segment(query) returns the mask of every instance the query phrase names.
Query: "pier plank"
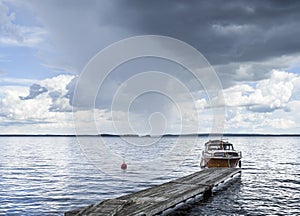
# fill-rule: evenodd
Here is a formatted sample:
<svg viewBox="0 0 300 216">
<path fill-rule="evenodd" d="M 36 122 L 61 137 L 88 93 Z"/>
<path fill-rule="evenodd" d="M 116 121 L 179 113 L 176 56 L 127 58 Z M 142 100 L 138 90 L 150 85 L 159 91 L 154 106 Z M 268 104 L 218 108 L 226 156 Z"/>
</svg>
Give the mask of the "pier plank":
<svg viewBox="0 0 300 216">
<path fill-rule="evenodd" d="M 157 214 L 182 202 L 199 194 L 206 193 L 210 193 L 212 188 L 227 179 L 240 172 L 240 169 L 236 168 L 212 168 L 199 171 L 187 176 L 140 191 L 113 199 L 109 199 L 81 209 L 64 213 L 67 216 L 74 216 L 91 215 L 89 216 L 100 215 L 120 216 L 127 215 L 142 215 L 149 216 Z"/>
</svg>

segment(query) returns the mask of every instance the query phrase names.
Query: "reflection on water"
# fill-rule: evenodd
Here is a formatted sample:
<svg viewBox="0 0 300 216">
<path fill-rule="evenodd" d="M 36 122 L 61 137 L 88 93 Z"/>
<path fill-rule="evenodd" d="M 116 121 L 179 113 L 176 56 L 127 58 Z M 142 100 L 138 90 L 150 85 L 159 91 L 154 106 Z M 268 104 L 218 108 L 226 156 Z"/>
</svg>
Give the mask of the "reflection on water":
<svg viewBox="0 0 300 216">
<path fill-rule="evenodd" d="M 102 164 L 94 165 L 81 150 L 76 138 L 68 137 L 0 137 L 0 176 L 1 180 L 0 195 L 0 215 L 61 215 L 66 211 L 93 203 L 103 199 L 119 196 L 186 175 L 199 170 L 199 156 L 206 138 L 199 138 L 197 143 L 192 147 L 191 152 L 186 150 L 185 145 L 189 145 L 191 140 L 187 137 L 180 141 L 179 148 L 171 154 L 166 153 L 174 144 L 177 138 L 163 138 L 156 149 L 152 147 L 148 148 L 162 155 L 163 167 L 156 161 L 147 160 L 147 152 L 142 153 L 138 150 L 129 149 L 124 156 L 128 156 L 128 170 L 124 173 L 120 168 L 122 161 L 106 161 L 100 160 Z M 234 214 L 251 215 L 279 214 L 288 215 L 297 215 L 300 211 L 300 138 L 296 137 L 233 137 L 229 139 L 235 147 L 243 152 L 242 169 L 241 177 L 233 181 L 223 189 L 215 193 L 208 201 L 195 203 L 173 213 L 179 215 L 230 215 Z M 122 150 L 123 142 L 118 138 L 106 138 L 112 148 L 120 155 L 124 154 Z M 108 167 L 115 162 L 117 167 L 113 175 L 109 175 L 103 167 Z M 95 138 L 89 137 L 90 143 L 96 143 Z M 140 146 L 143 146 L 143 138 L 139 138 Z"/>
</svg>

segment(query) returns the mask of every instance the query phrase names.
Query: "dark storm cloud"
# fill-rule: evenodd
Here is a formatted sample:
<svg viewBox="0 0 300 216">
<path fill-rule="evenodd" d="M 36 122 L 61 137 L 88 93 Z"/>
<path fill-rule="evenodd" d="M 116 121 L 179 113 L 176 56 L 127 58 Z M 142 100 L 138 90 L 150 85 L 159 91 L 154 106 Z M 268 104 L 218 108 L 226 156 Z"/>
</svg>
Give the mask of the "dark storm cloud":
<svg viewBox="0 0 300 216">
<path fill-rule="evenodd" d="M 99 1 L 38 1 L 32 0 L 31 6 L 39 16 L 49 33 L 49 39 L 52 43 L 57 45 L 54 52 L 61 52 L 60 58 L 49 61 L 53 56 L 45 55 L 49 64 L 67 68 L 79 72 L 93 55 L 105 47 L 118 40 L 137 35 L 150 34 L 155 34 L 169 36 L 185 41 L 199 50 L 214 65 L 221 65 L 233 62 L 263 61 L 271 58 L 300 52 L 300 44 L 298 38 L 300 38 L 300 2 L 291 0 L 279 1 L 264 1 L 210 0 L 204 1 L 192 0 L 188 1 L 178 0 L 150 1 L 146 0 L 114 1 L 103 0 Z"/>
<path fill-rule="evenodd" d="M 130 15 L 127 23 L 123 21 L 118 21 L 113 24 L 122 24 L 139 32 L 145 34 L 160 34 L 177 38 L 182 40 L 192 45 L 205 55 L 212 64 L 225 64 L 230 62 L 261 61 L 270 58 L 288 54 L 292 54 L 300 51 L 300 44 L 298 39 L 300 36 L 300 27 L 299 23 L 300 17 L 300 1 L 195 1 L 183 1 L 179 0 L 165 1 L 149 1 L 133 0 L 131 1 L 121 1 L 118 5 L 120 12 L 120 16 Z"/>
<path fill-rule="evenodd" d="M 272 69 L 286 69 L 292 64 L 278 60 L 283 56 L 292 56 L 291 60 L 300 53 L 300 44 L 298 40 L 300 36 L 300 1 L 243 1 L 232 0 L 224 1 L 219 0 L 201 1 L 192 0 L 188 1 L 171 0 L 153 1 L 142 0 L 120 1 L 107 0 L 86 2 L 81 0 L 73 1 L 40 1 L 32 0 L 30 4 L 47 30 L 49 39 L 53 49 L 53 53 L 59 55 L 49 55 L 49 49 L 40 49 L 39 53 L 48 65 L 79 73 L 93 56 L 104 48 L 119 40 L 138 35 L 153 34 L 169 36 L 179 39 L 192 45 L 204 55 L 214 67 L 225 89 L 240 82 L 257 81 L 268 78 Z M 104 88 L 105 95 L 98 100 L 100 105 L 109 104 L 115 90 L 125 79 L 123 72 L 113 77 Z M 74 87 L 76 83 L 75 78 L 68 86 L 69 93 L 65 96 L 70 99 L 70 104 L 74 105 L 72 100 Z M 178 78 L 184 83 L 188 83 L 191 77 L 181 76 Z M 138 67 L 132 66 L 125 71 L 127 76 Z M 170 74 L 176 74 L 175 69 Z M 168 70 L 162 67 L 162 71 Z"/>
</svg>

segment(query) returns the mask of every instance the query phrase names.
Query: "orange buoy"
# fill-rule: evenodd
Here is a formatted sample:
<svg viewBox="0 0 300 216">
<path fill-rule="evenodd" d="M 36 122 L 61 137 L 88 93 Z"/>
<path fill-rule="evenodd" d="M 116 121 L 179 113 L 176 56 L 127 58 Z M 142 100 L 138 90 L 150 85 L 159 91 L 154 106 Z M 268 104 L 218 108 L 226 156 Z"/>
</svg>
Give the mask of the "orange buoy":
<svg viewBox="0 0 300 216">
<path fill-rule="evenodd" d="M 121 166 L 122 171 L 123 170 L 126 170 L 127 169 L 127 165 L 124 161 Z"/>
</svg>

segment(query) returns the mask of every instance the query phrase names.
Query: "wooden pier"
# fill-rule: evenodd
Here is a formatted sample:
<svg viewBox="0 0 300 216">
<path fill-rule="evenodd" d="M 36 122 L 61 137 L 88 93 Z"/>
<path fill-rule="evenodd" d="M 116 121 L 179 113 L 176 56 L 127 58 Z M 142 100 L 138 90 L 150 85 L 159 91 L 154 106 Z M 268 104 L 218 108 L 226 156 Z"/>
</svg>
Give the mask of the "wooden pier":
<svg viewBox="0 0 300 216">
<path fill-rule="evenodd" d="M 166 183 L 143 190 L 127 195 L 122 196 L 117 198 L 104 200 L 95 204 L 88 206 L 84 208 L 71 211 L 65 213 L 65 216 L 81 216 L 85 215 L 92 216 L 131 216 L 135 215 L 144 216 L 149 216 L 158 214 L 183 202 L 200 194 L 202 194 L 205 199 L 211 196 L 213 187 L 218 185 L 242 171 L 237 168 L 211 168 L 199 171 L 192 174 Z"/>
</svg>

